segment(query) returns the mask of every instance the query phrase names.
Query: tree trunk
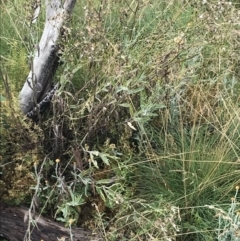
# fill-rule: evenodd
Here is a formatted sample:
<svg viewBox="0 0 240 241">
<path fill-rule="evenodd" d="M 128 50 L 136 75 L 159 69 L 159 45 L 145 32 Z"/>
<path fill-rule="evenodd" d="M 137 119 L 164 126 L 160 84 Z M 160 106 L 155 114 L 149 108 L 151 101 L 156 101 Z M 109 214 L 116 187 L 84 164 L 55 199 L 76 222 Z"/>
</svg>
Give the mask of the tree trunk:
<svg viewBox="0 0 240 241">
<path fill-rule="evenodd" d="M 35 53 L 33 58 L 31 61 L 31 70 L 23 87 L 21 91 L 19 96 L 20 100 L 20 107 L 24 114 L 26 114 L 34 108 L 44 97 L 49 90 L 52 84 L 52 80 L 57 68 L 58 64 L 58 55 L 57 57 L 58 45 L 59 39 L 61 35 L 61 31 L 64 21 L 68 21 L 67 20 L 70 14 L 71 14 L 77 0 L 65 0 L 62 4 L 62 0 L 46 0 L 46 20 L 44 30 L 41 39 L 39 43 L 35 48 Z M 32 21 L 34 23 L 39 13 L 39 6 Z"/>
<path fill-rule="evenodd" d="M 46 20 L 44 30 L 40 42 L 35 48 L 35 52 L 31 62 L 31 70 L 23 87 L 19 95 L 20 101 L 20 106 L 23 113 L 27 114 L 36 107 L 39 102 L 44 99 L 51 87 L 53 78 L 58 66 L 58 45 L 61 35 L 61 31 L 64 23 L 72 12 L 76 2 L 76 0 L 46 0 Z M 99 241 L 103 239 L 94 237 L 91 232 L 78 228 L 75 228 L 71 230 L 73 237 L 74 238 L 70 239 L 70 232 L 69 228 L 64 227 L 57 223 L 50 220 L 39 217 L 35 218 L 37 224 L 29 230 L 27 230 L 28 225 L 24 221 L 26 217 L 27 210 L 23 208 L 13 207 L 0 207 L 0 239 L 3 238 L 13 241 L 31 240 L 26 238 L 27 233 L 29 236 L 29 231 L 31 232 L 30 239 L 35 241 L 39 240 L 52 241 L 63 240 L 86 241 Z M 36 9 L 32 20 L 32 24 L 36 22 L 40 9 L 40 5 L 38 5 Z"/>
<path fill-rule="evenodd" d="M 23 223 L 26 216 L 27 210 L 23 208 L 13 207 L 1 207 L 0 212 L 0 240 L 5 239 L 12 241 L 23 241 L 26 234 L 27 227 L 27 223 Z M 45 241 L 59 241 L 57 240 L 66 241 L 70 240 L 70 233 L 69 228 L 64 227 L 57 223 L 47 219 L 43 219 L 42 217 L 36 217 L 37 222 L 36 226 L 31 229 L 31 240 L 36 241 L 44 240 Z M 96 237 L 89 231 L 85 231 L 79 228 L 72 228 L 73 241 L 104 241 L 100 238 Z"/>
</svg>

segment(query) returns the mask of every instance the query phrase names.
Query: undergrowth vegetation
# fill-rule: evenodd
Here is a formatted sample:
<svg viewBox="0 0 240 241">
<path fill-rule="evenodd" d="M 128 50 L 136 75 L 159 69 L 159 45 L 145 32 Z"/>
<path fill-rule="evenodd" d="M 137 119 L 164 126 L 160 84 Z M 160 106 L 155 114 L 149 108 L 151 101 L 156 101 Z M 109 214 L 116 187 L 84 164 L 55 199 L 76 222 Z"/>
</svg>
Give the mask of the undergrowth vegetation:
<svg viewBox="0 0 240 241">
<path fill-rule="evenodd" d="M 88 0 L 78 1 L 69 24 L 65 26 L 65 36 L 60 45 L 61 64 L 54 79 L 61 85 L 52 102 L 51 106 L 38 123 L 33 123 L 21 114 L 18 108 L 17 95 L 28 73 L 28 62 L 34 51 L 33 44 L 39 41 L 45 14 L 40 17 L 37 27 L 29 24 L 28 16 L 32 11 L 25 0 L 16 2 L 1 0 L 2 20 L 1 31 L 1 98 L 1 140 L 2 144 L 0 170 L 0 195 L 6 203 L 30 205 L 30 208 L 67 225 L 83 226 L 96 231 L 107 241 L 123 240 L 177 240 L 188 241 L 239 240 L 239 215 L 236 188 L 239 184 L 240 145 L 239 80 L 239 37 L 239 2 L 180 0 L 159 1 L 155 0 Z"/>
</svg>

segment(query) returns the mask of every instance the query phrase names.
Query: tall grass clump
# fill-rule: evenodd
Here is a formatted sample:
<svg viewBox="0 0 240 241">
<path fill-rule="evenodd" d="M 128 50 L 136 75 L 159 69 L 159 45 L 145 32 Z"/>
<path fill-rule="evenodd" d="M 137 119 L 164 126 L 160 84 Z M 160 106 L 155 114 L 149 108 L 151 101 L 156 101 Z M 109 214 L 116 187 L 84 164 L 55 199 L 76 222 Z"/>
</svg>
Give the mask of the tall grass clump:
<svg viewBox="0 0 240 241">
<path fill-rule="evenodd" d="M 41 164 L 41 173 L 35 172 L 35 178 L 38 182 L 37 192 L 40 202 L 39 207 L 41 211 L 66 224 L 74 220 L 73 224 L 94 229 L 107 240 L 179 240 L 210 241 L 218 238 L 218 223 L 213 209 L 209 209 L 209 205 L 225 208 L 234 187 L 239 184 L 239 91 L 239 42 L 238 23 L 239 19 L 237 6 L 231 2 L 217 1 L 154 1 L 150 0 L 94 1 L 85 0 L 77 3 L 70 24 L 64 27 L 65 35 L 60 45 L 61 65 L 54 80 L 60 81 L 61 86 L 54 98 L 50 109 L 47 113 L 35 141 L 39 143 L 40 156 L 35 156 L 32 165 Z"/>
<path fill-rule="evenodd" d="M 238 168 L 239 156 L 239 128 L 238 121 L 239 117 L 228 105 L 227 109 L 223 107 L 224 116 L 228 111 L 229 115 L 226 122 L 222 123 L 220 119 L 216 119 L 215 126 L 211 123 L 199 124 L 195 123 L 191 128 L 187 127 L 182 124 L 180 119 L 178 125 L 163 127 L 159 128 L 154 125 L 147 129 L 148 136 L 153 145 L 151 145 L 152 150 L 149 158 L 150 162 L 145 164 L 140 162 L 138 170 L 136 191 L 139 189 L 139 194 L 152 199 L 156 193 L 160 193 L 169 200 L 174 201 L 175 206 L 180 206 L 182 234 L 180 236 L 189 240 L 215 240 L 216 225 L 217 221 L 214 217 L 214 213 L 205 206 L 213 204 L 224 205 L 231 195 L 233 187 L 239 183 L 239 172 Z M 144 180 L 141 179 L 144 175 Z"/>
</svg>

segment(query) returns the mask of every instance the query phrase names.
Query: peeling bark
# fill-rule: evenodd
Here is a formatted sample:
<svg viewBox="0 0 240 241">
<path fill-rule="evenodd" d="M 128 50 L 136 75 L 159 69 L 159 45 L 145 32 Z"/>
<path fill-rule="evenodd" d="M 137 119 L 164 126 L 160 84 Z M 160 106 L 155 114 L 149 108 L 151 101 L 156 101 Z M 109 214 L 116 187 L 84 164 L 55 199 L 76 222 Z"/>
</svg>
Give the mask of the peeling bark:
<svg viewBox="0 0 240 241">
<path fill-rule="evenodd" d="M 50 90 L 52 84 L 52 80 L 58 66 L 58 58 L 57 54 L 58 48 L 58 43 L 61 36 L 61 29 L 64 23 L 68 18 L 72 12 L 76 2 L 76 0 L 65 0 L 63 4 L 61 0 L 46 0 L 46 20 L 44 30 L 40 41 L 36 48 L 35 54 L 31 65 L 31 70 L 23 87 L 21 91 L 19 96 L 20 100 L 20 107 L 24 114 L 26 114 L 33 109 L 36 104 L 40 102 L 44 97 L 46 93 Z"/>
</svg>

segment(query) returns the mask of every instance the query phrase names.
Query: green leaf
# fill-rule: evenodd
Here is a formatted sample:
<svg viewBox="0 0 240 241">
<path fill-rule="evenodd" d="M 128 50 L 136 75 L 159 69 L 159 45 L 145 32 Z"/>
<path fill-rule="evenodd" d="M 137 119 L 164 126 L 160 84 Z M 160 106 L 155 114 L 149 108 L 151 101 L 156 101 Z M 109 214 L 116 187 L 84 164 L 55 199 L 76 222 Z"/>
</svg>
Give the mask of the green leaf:
<svg viewBox="0 0 240 241">
<path fill-rule="evenodd" d="M 132 94 L 137 93 L 145 89 L 143 88 L 145 87 L 140 87 L 132 90 L 128 90 L 127 92 L 128 94 Z"/>
<path fill-rule="evenodd" d="M 72 74 L 75 74 L 80 68 L 81 70 L 82 65 L 78 65 L 77 67 L 72 70 Z"/>
<path fill-rule="evenodd" d="M 99 154 L 99 155 L 102 160 L 105 164 L 109 166 L 110 165 L 108 157 L 107 156 L 109 155 L 102 153 Z"/>
<path fill-rule="evenodd" d="M 60 217 L 59 217 L 57 218 L 56 219 L 56 220 L 62 222 L 66 222 L 66 220 Z"/>
<path fill-rule="evenodd" d="M 96 188 L 97 193 L 101 196 L 101 197 L 104 202 L 106 202 L 106 197 L 102 189 L 97 187 Z"/>
<path fill-rule="evenodd" d="M 95 156 L 99 156 L 99 152 L 97 151 L 88 151 L 90 155 L 91 155 L 91 154 Z"/>
<path fill-rule="evenodd" d="M 119 106 L 126 107 L 130 107 L 130 104 L 128 103 L 121 103 L 123 104 L 119 104 Z"/>
<path fill-rule="evenodd" d="M 99 169 L 97 161 L 92 158 L 91 157 L 91 161 L 96 168 Z"/>
<path fill-rule="evenodd" d="M 128 87 L 124 86 L 120 86 L 116 91 L 116 93 L 120 92 L 121 91 L 128 91 L 129 90 Z"/>
<path fill-rule="evenodd" d="M 111 183 L 111 180 L 109 179 L 101 179 L 103 180 L 99 180 L 95 183 L 98 184 L 107 184 Z"/>
</svg>

